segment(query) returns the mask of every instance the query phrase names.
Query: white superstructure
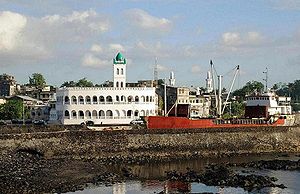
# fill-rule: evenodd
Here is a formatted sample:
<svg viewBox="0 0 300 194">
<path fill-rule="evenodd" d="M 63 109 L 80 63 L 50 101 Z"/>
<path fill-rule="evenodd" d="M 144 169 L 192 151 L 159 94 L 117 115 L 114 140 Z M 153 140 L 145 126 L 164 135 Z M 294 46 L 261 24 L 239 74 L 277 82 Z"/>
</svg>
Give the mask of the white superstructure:
<svg viewBox="0 0 300 194">
<path fill-rule="evenodd" d="M 259 95 L 255 95 L 247 96 L 246 99 L 246 107 L 266 107 L 267 114 L 268 116 L 277 115 L 288 115 L 292 114 L 292 108 L 290 104 L 291 102 L 291 97 L 281 97 L 274 94 L 276 93 L 270 92 Z"/>
<path fill-rule="evenodd" d="M 155 115 L 155 87 L 126 87 L 126 59 L 119 52 L 114 60 L 113 72 L 114 87 L 72 87 L 58 88 L 56 92 L 56 99 L 57 97 L 56 107 L 58 120 L 63 124 L 69 125 L 74 124 L 81 124 L 91 120 L 95 124 L 129 124 L 133 119 L 137 119 L 141 116 L 146 116 Z"/>
</svg>

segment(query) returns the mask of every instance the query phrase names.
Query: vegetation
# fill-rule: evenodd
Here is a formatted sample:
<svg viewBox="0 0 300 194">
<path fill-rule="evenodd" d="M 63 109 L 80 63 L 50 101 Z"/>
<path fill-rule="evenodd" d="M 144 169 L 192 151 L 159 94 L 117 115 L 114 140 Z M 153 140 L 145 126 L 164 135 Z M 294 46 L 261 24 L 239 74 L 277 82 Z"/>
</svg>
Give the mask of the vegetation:
<svg viewBox="0 0 300 194">
<path fill-rule="evenodd" d="M 0 118 L 4 120 L 19 119 L 21 119 L 23 116 L 23 102 L 20 100 L 9 100 L 4 104 L 0 105 Z M 28 111 L 25 107 L 24 113 L 25 111 L 25 115 L 27 115 Z"/>
<path fill-rule="evenodd" d="M 246 95 L 249 95 L 253 93 L 258 92 L 258 93 L 263 91 L 264 87 L 264 86 L 261 82 L 255 81 L 250 81 L 248 82 L 247 82 L 245 86 L 244 85 L 241 89 L 235 90 L 232 94 L 232 96 L 236 96 L 238 101 L 241 102 L 243 102 L 245 98 Z"/>
<path fill-rule="evenodd" d="M 289 84 L 282 83 L 278 83 L 273 85 L 272 89 L 275 90 L 278 95 L 283 96 L 287 96 L 291 97 L 293 110 L 298 111 L 300 111 L 300 80 L 296 80 L 292 83 L 287 83 Z"/>
<path fill-rule="evenodd" d="M 43 75 L 39 73 L 33 73 L 31 77 L 29 77 L 29 85 L 33 86 L 42 87 L 46 85 L 46 83 L 45 79 Z"/>
<path fill-rule="evenodd" d="M 62 84 L 61 87 L 92 87 L 95 85 L 92 83 L 93 82 L 86 79 L 87 78 L 83 78 L 77 81 L 78 82 L 72 81 L 67 81 Z"/>
</svg>

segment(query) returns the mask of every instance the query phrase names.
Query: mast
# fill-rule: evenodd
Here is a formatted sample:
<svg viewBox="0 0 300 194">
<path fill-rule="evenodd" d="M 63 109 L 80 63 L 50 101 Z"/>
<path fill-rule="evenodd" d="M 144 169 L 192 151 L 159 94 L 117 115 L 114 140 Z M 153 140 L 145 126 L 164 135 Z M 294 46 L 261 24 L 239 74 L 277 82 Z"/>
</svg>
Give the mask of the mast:
<svg viewBox="0 0 300 194">
<path fill-rule="evenodd" d="M 213 88 L 215 99 L 216 105 L 217 113 L 218 115 L 218 100 L 216 92 L 216 85 L 215 81 L 214 70 L 213 62 L 214 61 L 210 60 L 211 70 L 211 74 L 213 82 L 212 85 L 213 83 Z"/>
<path fill-rule="evenodd" d="M 224 104 L 222 112 L 222 115 L 224 113 L 226 105 L 227 105 L 227 102 L 232 91 L 233 86 L 235 82 L 236 77 L 239 71 L 239 64 L 236 68 L 236 70 L 232 81 L 231 84 L 230 88 L 225 101 Z M 230 110 L 231 108 L 231 103 L 230 105 Z"/>
<path fill-rule="evenodd" d="M 268 69 L 266 66 L 266 70 L 263 72 L 265 75 L 265 79 L 263 79 L 265 82 L 265 92 L 268 92 Z"/>
<path fill-rule="evenodd" d="M 222 75 L 218 75 L 218 105 L 217 112 L 218 110 L 218 115 L 221 119 L 222 115 Z"/>
</svg>

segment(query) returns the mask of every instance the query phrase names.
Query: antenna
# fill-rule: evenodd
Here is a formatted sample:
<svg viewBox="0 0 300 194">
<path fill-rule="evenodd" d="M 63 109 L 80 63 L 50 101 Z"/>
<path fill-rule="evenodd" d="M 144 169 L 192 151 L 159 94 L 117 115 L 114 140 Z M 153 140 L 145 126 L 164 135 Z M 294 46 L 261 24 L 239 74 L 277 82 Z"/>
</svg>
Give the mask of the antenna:
<svg viewBox="0 0 300 194">
<path fill-rule="evenodd" d="M 268 92 L 268 69 L 266 66 L 266 70 L 263 72 L 265 75 L 265 79 L 263 79 L 265 82 L 265 87 L 266 87 L 265 91 Z"/>
<path fill-rule="evenodd" d="M 158 60 L 156 56 L 155 61 L 154 68 L 153 77 L 154 81 L 157 80 L 158 80 L 158 66 L 157 62 Z"/>
</svg>

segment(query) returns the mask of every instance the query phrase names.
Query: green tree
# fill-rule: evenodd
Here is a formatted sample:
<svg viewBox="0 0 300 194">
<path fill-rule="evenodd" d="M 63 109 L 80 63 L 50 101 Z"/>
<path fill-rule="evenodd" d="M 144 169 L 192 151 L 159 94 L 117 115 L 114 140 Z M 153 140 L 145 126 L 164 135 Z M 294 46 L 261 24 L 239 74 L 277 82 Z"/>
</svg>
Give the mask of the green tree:
<svg viewBox="0 0 300 194">
<path fill-rule="evenodd" d="M 78 81 L 76 84 L 77 87 L 93 87 L 94 86 L 92 82 L 87 80 L 86 78 L 83 78 L 79 80 Z"/>
<path fill-rule="evenodd" d="M 29 77 L 29 85 L 40 87 L 42 87 L 46 85 L 46 82 L 44 76 L 40 73 L 33 73 L 31 77 Z"/>
<path fill-rule="evenodd" d="M 60 86 L 63 87 L 75 87 L 76 86 L 76 82 L 72 81 L 66 81 Z"/>
<path fill-rule="evenodd" d="M 83 78 L 77 81 L 78 82 L 74 81 L 67 81 L 62 84 L 61 87 L 92 87 L 95 85 L 92 83 L 93 82 L 86 79 L 87 78 Z"/>
<path fill-rule="evenodd" d="M 246 95 L 249 95 L 255 92 L 262 92 L 264 87 L 264 86 L 261 82 L 255 81 L 250 81 L 248 82 L 247 82 L 245 86 L 244 85 L 241 89 L 235 90 L 232 94 L 232 96 L 237 96 L 239 101 L 244 101 Z"/>
<path fill-rule="evenodd" d="M 5 119 L 3 120 L 20 119 L 23 117 L 23 102 L 20 100 L 9 100 L 4 104 L 0 105 L 0 118 Z"/>
</svg>

